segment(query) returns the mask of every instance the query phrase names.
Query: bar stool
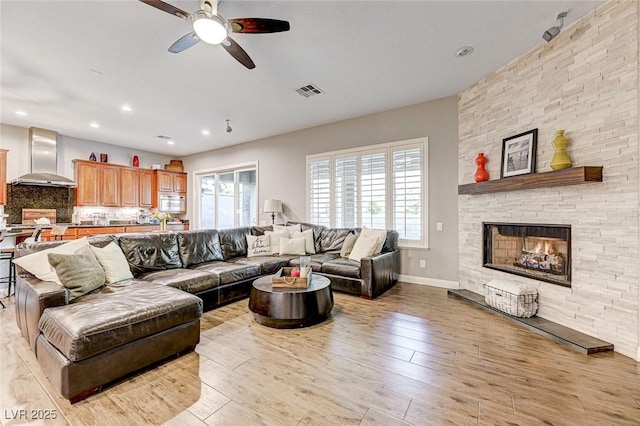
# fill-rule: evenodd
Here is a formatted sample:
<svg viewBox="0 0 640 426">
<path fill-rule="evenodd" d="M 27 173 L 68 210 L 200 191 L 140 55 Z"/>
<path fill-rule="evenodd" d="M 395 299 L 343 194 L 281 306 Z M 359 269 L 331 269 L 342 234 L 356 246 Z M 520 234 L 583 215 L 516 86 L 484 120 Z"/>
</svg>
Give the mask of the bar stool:
<svg viewBox="0 0 640 426">
<path fill-rule="evenodd" d="M 9 255 L 9 253 L 4 253 L 11 248 L 5 248 L 0 250 L 0 261 L 9 260 L 9 276 L 0 278 L 0 283 L 8 282 L 8 287 L 7 298 L 10 294 L 11 282 L 13 274 L 12 273 L 12 264 L 11 259 L 14 257 Z M 4 229 L 0 231 L 0 243 L 4 241 L 7 231 L 8 230 Z M 0 305 L 4 308 L 6 307 L 0 299 Z"/>
<path fill-rule="evenodd" d="M 50 235 L 54 236 L 54 240 L 58 240 L 59 236 L 61 241 L 62 240 L 68 228 L 67 226 L 53 226 L 50 231 Z"/>
<path fill-rule="evenodd" d="M 16 277 L 15 265 L 13 262 L 16 250 L 15 246 L 0 249 L 0 261 L 9 260 L 9 275 L 6 277 L 0 277 L 0 283 L 8 283 L 7 296 L 8 298 L 11 294 L 11 290 L 12 284 L 15 289 Z M 36 227 L 31 236 L 26 238 L 24 242 L 30 243 L 39 241 L 43 229 L 40 227 Z M 6 230 L 2 230 L 0 233 L 0 243 L 5 239 Z"/>
</svg>

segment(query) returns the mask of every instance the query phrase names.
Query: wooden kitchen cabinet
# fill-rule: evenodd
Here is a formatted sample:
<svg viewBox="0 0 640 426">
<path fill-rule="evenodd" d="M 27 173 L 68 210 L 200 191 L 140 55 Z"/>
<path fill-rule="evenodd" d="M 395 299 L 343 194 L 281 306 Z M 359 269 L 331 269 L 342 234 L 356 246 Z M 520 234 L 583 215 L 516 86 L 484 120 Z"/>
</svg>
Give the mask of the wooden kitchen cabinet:
<svg viewBox="0 0 640 426">
<path fill-rule="evenodd" d="M 63 240 L 72 240 L 77 238 L 76 228 L 69 227 L 62 236 L 58 235 L 57 238 L 58 240 L 62 239 Z M 51 235 L 51 229 L 44 229 L 40 236 L 40 241 L 52 241 L 56 239 L 56 235 Z"/>
<path fill-rule="evenodd" d="M 153 170 L 147 169 L 139 169 L 139 187 L 138 192 L 139 196 L 138 200 L 138 207 L 145 207 L 149 208 L 153 207 L 153 198 L 155 175 Z"/>
<path fill-rule="evenodd" d="M 104 206 L 115 207 L 120 206 L 121 167 L 110 165 L 100 165 L 100 190 L 99 195 L 100 205 Z"/>
<path fill-rule="evenodd" d="M 120 192 L 120 206 L 129 207 L 137 207 L 139 204 L 139 181 L 140 175 L 138 169 L 122 167 L 120 173 L 120 181 L 121 185 Z"/>
<path fill-rule="evenodd" d="M 106 234 L 125 233 L 125 226 L 104 226 L 102 227 L 85 227 L 77 228 L 77 237 L 80 238 L 86 236 L 101 235 Z"/>
<path fill-rule="evenodd" d="M 156 178 L 157 190 L 161 192 L 186 193 L 187 189 L 187 174 L 182 172 L 175 172 L 163 170 L 155 170 Z"/>
<path fill-rule="evenodd" d="M 76 205 L 81 206 L 95 206 L 99 205 L 99 163 L 80 160 L 74 160 L 75 166 L 75 178 L 77 183 L 76 196 Z"/>
<path fill-rule="evenodd" d="M 5 205 L 7 197 L 6 194 L 6 174 L 7 154 L 8 150 L 4 149 L 0 149 L 0 205 Z"/>
</svg>

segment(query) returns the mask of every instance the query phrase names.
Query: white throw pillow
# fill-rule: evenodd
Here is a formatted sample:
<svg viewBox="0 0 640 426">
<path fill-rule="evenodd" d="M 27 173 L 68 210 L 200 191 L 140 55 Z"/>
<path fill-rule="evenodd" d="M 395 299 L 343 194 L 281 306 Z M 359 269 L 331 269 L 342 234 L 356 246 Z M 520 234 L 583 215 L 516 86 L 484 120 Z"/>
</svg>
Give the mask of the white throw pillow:
<svg viewBox="0 0 640 426">
<path fill-rule="evenodd" d="M 104 271 L 106 278 L 106 282 L 109 284 L 133 278 L 127 259 L 117 243 L 112 242 L 102 248 L 91 246 L 94 254 Z"/>
<path fill-rule="evenodd" d="M 291 238 L 295 239 L 300 238 L 304 238 L 305 242 L 305 250 L 307 254 L 316 254 L 313 235 L 313 229 L 309 229 L 301 232 L 295 231 L 291 231 Z"/>
<path fill-rule="evenodd" d="M 373 236 L 377 238 L 378 242 L 373 253 L 374 254 L 381 253 L 387 235 L 387 231 L 383 229 L 382 230 L 366 228 L 366 226 L 361 229 L 361 234 L 367 236 Z"/>
<path fill-rule="evenodd" d="M 87 236 L 79 239 L 70 241 L 53 248 L 36 252 L 14 259 L 13 262 L 41 280 L 44 281 L 52 281 L 62 285 L 54 269 L 48 262 L 48 253 L 67 254 L 73 254 L 79 249 L 88 245 Z"/>
<path fill-rule="evenodd" d="M 290 239 L 284 238 L 280 238 L 280 255 L 305 255 L 305 239 L 303 238 Z"/>
<path fill-rule="evenodd" d="M 377 238 L 373 236 L 367 236 L 361 233 L 356 242 L 349 256 L 349 260 L 354 260 L 359 262 L 363 257 L 369 257 L 373 255 L 378 242 Z"/>
<path fill-rule="evenodd" d="M 340 253 L 341 258 L 348 258 L 359 236 L 359 234 L 349 234 L 345 239 L 342 246 Z"/>
<path fill-rule="evenodd" d="M 280 231 L 265 231 L 264 235 L 269 235 L 270 239 L 271 250 L 272 254 L 279 254 L 280 250 L 280 238 L 289 238 L 289 230 L 282 230 Z"/>
<path fill-rule="evenodd" d="M 291 237 L 291 232 L 300 232 L 302 231 L 301 226 L 301 224 L 289 225 L 277 225 L 273 224 L 273 230 L 277 232 L 280 231 L 286 231 L 287 233 L 286 239 L 287 238 Z"/>
<path fill-rule="evenodd" d="M 247 246 L 247 257 L 266 256 L 272 255 L 272 250 L 269 235 L 257 236 L 250 235 L 246 234 Z"/>
</svg>

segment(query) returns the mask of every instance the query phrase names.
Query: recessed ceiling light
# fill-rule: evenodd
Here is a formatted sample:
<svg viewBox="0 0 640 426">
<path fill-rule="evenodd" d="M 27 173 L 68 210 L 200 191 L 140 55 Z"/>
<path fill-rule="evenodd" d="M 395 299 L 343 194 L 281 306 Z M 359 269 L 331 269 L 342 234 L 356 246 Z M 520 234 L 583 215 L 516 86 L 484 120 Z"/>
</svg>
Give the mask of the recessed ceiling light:
<svg viewBox="0 0 640 426">
<path fill-rule="evenodd" d="M 208 136 L 210 135 L 210 131 L 206 129 L 205 129 L 201 131 L 202 135 L 207 136 Z"/>
<path fill-rule="evenodd" d="M 121 106 L 121 111 L 124 112 L 132 112 L 132 109 L 130 105 L 126 104 Z"/>
<path fill-rule="evenodd" d="M 15 114 L 21 116 L 26 116 L 28 115 L 27 112 L 21 110 L 17 110 L 16 112 L 15 110 Z"/>
<path fill-rule="evenodd" d="M 90 127 L 94 128 L 98 128 L 100 127 L 99 123 L 95 122 L 92 122 L 88 125 L 90 125 Z"/>
<path fill-rule="evenodd" d="M 475 49 L 471 46 L 463 46 L 456 51 L 455 55 L 458 57 L 464 57 L 470 55 L 474 50 Z"/>
<path fill-rule="evenodd" d="M 173 145 L 176 143 L 172 140 L 167 140 L 167 144 L 169 145 Z"/>
</svg>

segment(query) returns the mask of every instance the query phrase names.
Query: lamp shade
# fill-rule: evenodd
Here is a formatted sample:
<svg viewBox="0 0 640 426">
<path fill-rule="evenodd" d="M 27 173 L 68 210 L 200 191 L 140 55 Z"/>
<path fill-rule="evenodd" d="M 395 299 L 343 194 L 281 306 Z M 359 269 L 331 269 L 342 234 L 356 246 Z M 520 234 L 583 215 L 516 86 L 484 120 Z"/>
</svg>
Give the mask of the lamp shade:
<svg viewBox="0 0 640 426">
<path fill-rule="evenodd" d="M 263 210 L 264 212 L 277 213 L 281 213 L 283 212 L 282 207 L 282 202 L 279 200 L 272 199 L 270 200 L 265 200 L 264 203 Z"/>
</svg>

